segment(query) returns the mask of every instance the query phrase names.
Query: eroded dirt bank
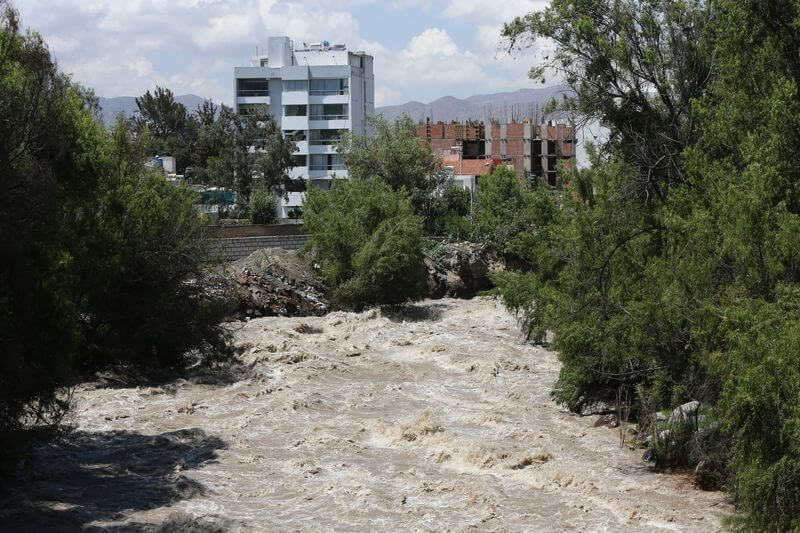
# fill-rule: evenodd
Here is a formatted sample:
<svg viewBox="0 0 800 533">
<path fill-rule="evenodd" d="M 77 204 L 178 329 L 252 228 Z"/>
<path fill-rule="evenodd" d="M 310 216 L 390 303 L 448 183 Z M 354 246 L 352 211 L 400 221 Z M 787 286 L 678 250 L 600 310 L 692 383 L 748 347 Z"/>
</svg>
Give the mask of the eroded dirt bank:
<svg viewBox="0 0 800 533">
<path fill-rule="evenodd" d="M 263 318 L 235 325 L 245 367 L 241 376 L 216 385 L 184 381 L 161 387 L 82 389 L 77 393 L 76 432 L 69 443 L 44 447 L 29 468 L 32 485 L 23 499 L 18 493 L 0 517 L 6 525 L 69 528 L 157 529 L 161 525 L 202 530 L 424 530 L 637 531 L 716 531 L 723 515 L 731 510 L 721 493 L 695 491 L 684 477 L 651 473 L 639 459 L 641 453 L 620 449 L 615 430 L 593 427 L 594 417 L 576 417 L 555 406 L 547 397 L 559 369 L 554 353 L 522 343 L 514 320 L 496 301 L 478 298 L 470 301 L 440 300 L 414 306 L 401 313 L 335 313 L 319 318 Z"/>
</svg>

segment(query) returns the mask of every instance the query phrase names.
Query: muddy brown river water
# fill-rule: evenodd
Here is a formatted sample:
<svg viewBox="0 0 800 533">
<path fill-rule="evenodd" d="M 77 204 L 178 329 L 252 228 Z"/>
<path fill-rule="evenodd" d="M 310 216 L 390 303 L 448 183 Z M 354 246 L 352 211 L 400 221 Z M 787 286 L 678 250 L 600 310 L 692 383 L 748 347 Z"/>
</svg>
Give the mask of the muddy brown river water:
<svg viewBox="0 0 800 533">
<path fill-rule="evenodd" d="M 335 313 L 319 318 L 265 318 L 234 324 L 244 369 L 229 379 L 180 381 L 157 387 L 109 388 L 81 387 L 76 394 L 75 431 L 66 442 L 42 447 L 29 466 L 30 487 L 7 502 L 0 518 L 8 529 L 65 530 L 324 531 L 658 531 L 716 531 L 731 508 L 723 493 L 696 491 L 686 477 L 652 472 L 641 460 L 641 452 L 621 448 L 617 430 L 592 426 L 595 418 L 574 416 L 548 398 L 559 368 L 555 353 L 522 342 L 515 319 L 494 299 L 430 301 L 395 312 Z"/>
</svg>

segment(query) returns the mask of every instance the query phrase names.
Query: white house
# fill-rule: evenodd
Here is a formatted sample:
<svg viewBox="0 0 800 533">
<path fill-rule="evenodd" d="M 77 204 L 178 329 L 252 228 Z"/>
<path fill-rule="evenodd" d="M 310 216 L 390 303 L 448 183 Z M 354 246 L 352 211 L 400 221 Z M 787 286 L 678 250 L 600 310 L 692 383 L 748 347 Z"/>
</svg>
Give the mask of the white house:
<svg viewBox="0 0 800 533">
<path fill-rule="evenodd" d="M 291 177 L 308 179 L 309 186 L 328 188 L 332 177 L 347 178 L 341 158 L 334 150 L 342 131 L 351 131 L 360 135 L 367 135 L 366 117 L 374 115 L 374 90 L 373 57 L 363 52 L 351 52 L 342 44 L 330 44 L 326 41 L 296 46 L 287 36 L 268 38 L 267 54 L 254 57 L 251 66 L 234 68 L 235 107 L 238 113 L 246 113 L 255 108 L 266 108 L 275 119 L 286 136 L 292 137 L 296 141 L 295 165 L 291 172 Z M 279 216 L 285 219 L 290 209 L 302 203 L 301 193 L 290 193 L 288 201 L 282 200 Z"/>
</svg>

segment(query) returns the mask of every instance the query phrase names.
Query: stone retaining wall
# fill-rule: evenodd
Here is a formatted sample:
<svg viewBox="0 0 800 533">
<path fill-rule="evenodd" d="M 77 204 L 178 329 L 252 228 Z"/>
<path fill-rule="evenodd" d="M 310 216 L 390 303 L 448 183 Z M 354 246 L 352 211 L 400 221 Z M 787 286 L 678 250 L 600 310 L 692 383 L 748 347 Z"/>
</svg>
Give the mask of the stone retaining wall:
<svg viewBox="0 0 800 533">
<path fill-rule="evenodd" d="M 234 261 L 241 258 L 246 257 L 258 249 L 267 248 L 281 248 L 289 250 L 295 250 L 301 248 L 304 243 L 308 240 L 309 235 L 283 235 L 281 236 L 265 236 L 216 239 L 220 246 L 224 247 L 226 256 L 228 261 Z"/>
</svg>

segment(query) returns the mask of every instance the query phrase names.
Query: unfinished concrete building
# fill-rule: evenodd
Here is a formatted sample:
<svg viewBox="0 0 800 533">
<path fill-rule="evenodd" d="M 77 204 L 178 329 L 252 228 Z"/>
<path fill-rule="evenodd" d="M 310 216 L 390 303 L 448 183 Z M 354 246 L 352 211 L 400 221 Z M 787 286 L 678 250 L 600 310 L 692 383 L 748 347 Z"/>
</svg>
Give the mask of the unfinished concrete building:
<svg viewBox="0 0 800 533">
<path fill-rule="evenodd" d="M 575 132 L 573 127 L 567 124 L 537 124 L 530 121 L 508 123 L 492 122 L 487 126 L 480 122 L 437 124 L 428 122 L 417 125 L 417 135 L 429 145 L 434 153 L 440 156 L 457 153 L 464 159 L 489 159 L 502 162 L 515 168 L 518 175 L 528 178 L 543 179 L 552 186 L 560 186 L 557 175 L 558 162 L 563 161 L 564 168 L 568 170 L 573 167 L 575 154 Z"/>
<path fill-rule="evenodd" d="M 461 153 L 464 159 L 480 159 L 486 157 L 485 144 L 485 130 L 483 122 L 452 123 L 448 124 L 440 123 L 431 123 L 429 118 L 426 123 L 417 125 L 416 132 L 418 137 L 425 140 L 435 154 L 440 155 L 449 154 L 455 151 Z"/>
<path fill-rule="evenodd" d="M 575 135 L 574 128 L 566 124 L 536 124 L 529 122 L 503 124 L 494 122 L 486 130 L 486 143 L 492 158 L 499 159 L 514 167 L 518 175 L 528 177 L 543 178 L 552 186 L 558 186 L 557 173 L 557 165 L 562 160 L 567 171 L 574 165 L 575 147 Z"/>
</svg>

